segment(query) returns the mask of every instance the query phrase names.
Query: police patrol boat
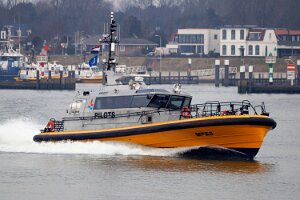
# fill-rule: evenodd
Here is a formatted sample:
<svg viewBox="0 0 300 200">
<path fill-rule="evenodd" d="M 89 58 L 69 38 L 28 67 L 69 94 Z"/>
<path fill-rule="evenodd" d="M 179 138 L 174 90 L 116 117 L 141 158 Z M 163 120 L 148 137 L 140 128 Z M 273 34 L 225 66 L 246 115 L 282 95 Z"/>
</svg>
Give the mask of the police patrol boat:
<svg viewBox="0 0 300 200">
<path fill-rule="evenodd" d="M 191 105 L 192 96 L 182 92 L 179 84 L 175 85 L 172 90 L 144 88 L 143 89 L 138 81 L 130 85 L 131 89 L 126 86 L 106 86 L 98 92 L 84 91 L 78 92 L 67 111 L 67 116 L 59 120 L 51 119 L 46 128 L 39 134 L 34 136 L 34 141 L 39 142 L 76 141 L 88 142 L 95 141 L 109 141 L 128 142 L 151 147 L 164 148 L 171 148 L 186 147 L 190 148 L 205 147 L 218 147 L 230 149 L 247 156 L 251 159 L 256 155 L 262 144 L 265 136 L 267 132 L 276 127 L 276 122 L 268 116 L 264 104 L 255 107 L 247 100 L 240 102 L 219 102 L 217 101 Z M 110 84 L 104 81 L 110 81 L 113 74 L 114 59 L 109 56 L 107 64 L 106 78 L 103 79 L 105 85 Z M 108 39 L 103 38 L 104 43 L 107 39 L 110 47 L 113 40 L 113 32 Z M 113 29 L 114 20 L 112 17 L 111 22 L 111 29 Z"/>
</svg>

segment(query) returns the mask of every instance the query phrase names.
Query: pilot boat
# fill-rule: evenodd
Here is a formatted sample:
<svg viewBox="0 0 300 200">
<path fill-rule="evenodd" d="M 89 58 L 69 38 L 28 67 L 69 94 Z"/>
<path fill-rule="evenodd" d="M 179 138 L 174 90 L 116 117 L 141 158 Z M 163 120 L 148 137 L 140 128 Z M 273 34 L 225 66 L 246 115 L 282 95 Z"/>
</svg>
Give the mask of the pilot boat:
<svg viewBox="0 0 300 200">
<path fill-rule="evenodd" d="M 129 142 L 152 147 L 165 148 L 190 147 L 212 146 L 231 149 L 242 153 L 252 158 L 256 155 L 261 146 L 266 133 L 270 130 L 276 127 L 276 122 L 269 117 L 265 109 L 264 105 L 253 107 L 249 101 L 235 102 L 207 102 L 203 104 L 199 104 L 191 105 L 192 97 L 191 95 L 160 89 L 140 89 L 121 92 L 123 91 L 114 90 L 110 92 L 96 93 L 85 91 L 78 94 L 68 109 L 68 116 L 59 121 L 55 121 L 54 126 L 50 129 L 45 129 L 38 135 L 34 136 L 34 141 L 38 142 L 59 141 L 81 141 L 85 142 L 96 141 L 112 141 Z M 257 112 L 257 107 L 262 111 L 259 115 Z"/>
<path fill-rule="evenodd" d="M 220 102 L 216 101 L 199 104 L 191 104 L 192 100 L 192 96 L 181 91 L 180 85 L 176 84 L 171 90 L 147 88 L 142 88 L 139 82 L 126 86 L 118 86 L 108 83 L 114 75 L 114 70 L 110 70 L 115 66 L 111 57 L 109 57 L 107 65 L 108 67 L 103 80 L 104 87 L 99 92 L 85 91 L 78 92 L 67 111 L 67 116 L 59 120 L 51 119 L 44 130 L 39 134 L 34 136 L 34 141 L 39 142 L 79 141 L 81 142 L 104 141 L 112 141 L 133 143 L 150 147 L 161 148 L 189 148 L 210 147 L 225 148 L 246 156 L 251 159 L 255 157 L 259 150 L 268 131 L 272 130 L 276 127 L 276 123 L 269 115 L 266 111 L 264 104 L 258 106 L 254 106 L 247 100 L 240 102 Z M 105 42 L 109 41 L 112 42 L 114 37 L 112 33 L 110 38 L 101 40 Z M 115 21 L 111 19 L 111 25 Z"/>
</svg>

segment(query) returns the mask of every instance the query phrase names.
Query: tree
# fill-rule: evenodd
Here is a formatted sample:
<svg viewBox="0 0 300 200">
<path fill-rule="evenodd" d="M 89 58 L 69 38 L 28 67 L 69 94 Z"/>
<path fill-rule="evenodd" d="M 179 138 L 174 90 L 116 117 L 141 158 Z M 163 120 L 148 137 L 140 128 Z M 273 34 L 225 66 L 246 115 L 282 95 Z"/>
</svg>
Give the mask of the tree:
<svg viewBox="0 0 300 200">
<path fill-rule="evenodd" d="M 123 32 L 122 30 L 122 35 L 125 35 L 127 37 L 140 37 L 142 36 L 141 25 L 141 21 L 134 16 L 130 15 L 131 16 L 126 17 L 122 26 L 121 25 Z"/>
</svg>

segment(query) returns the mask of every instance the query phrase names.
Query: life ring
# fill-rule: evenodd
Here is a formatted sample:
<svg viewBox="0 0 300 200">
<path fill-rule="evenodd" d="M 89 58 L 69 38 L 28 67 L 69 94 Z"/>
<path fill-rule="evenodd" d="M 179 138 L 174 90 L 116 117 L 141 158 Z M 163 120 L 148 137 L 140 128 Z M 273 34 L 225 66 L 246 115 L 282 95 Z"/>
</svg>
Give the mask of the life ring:
<svg viewBox="0 0 300 200">
<path fill-rule="evenodd" d="M 181 115 L 185 118 L 190 118 L 191 111 L 188 106 L 184 106 L 181 111 Z"/>
</svg>

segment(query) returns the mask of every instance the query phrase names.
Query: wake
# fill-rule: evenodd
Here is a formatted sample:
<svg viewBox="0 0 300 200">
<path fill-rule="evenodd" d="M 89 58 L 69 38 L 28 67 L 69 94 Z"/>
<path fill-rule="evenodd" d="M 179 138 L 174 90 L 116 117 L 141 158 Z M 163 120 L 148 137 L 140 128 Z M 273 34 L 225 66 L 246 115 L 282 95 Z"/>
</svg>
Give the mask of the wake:
<svg viewBox="0 0 300 200">
<path fill-rule="evenodd" d="M 39 131 L 42 127 L 42 126 L 28 119 L 17 119 L 13 120 L 10 120 L 0 124 L 0 152 L 25 153 L 55 154 L 85 154 L 104 155 L 108 156 L 113 155 L 123 155 L 127 156 L 131 155 L 152 156 L 176 156 L 177 153 L 185 150 L 181 148 L 175 149 L 163 149 L 151 148 L 132 144 L 116 142 L 90 142 L 86 143 L 78 142 L 70 142 L 48 143 L 37 143 L 33 141 L 33 136 L 39 133 Z"/>
<path fill-rule="evenodd" d="M 247 159 L 247 156 L 238 152 L 232 150 L 216 147 L 200 147 L 178 148 L 152 148 L 129 143 L 115 142 L 102 142 L 98 141 L 92 142 L 62 142 L 50 143 L 52 142 L 44 143 L 37 143 L 33 141 L 33 136 L 39 133 L 42 126 L 35 122 L 28 119 L 17 119 L 13 120 L 10 120 L 0 124 L 0 152 L 21 153 L 55 154 L 81 154 L 92 155 L 113 156 L 117 155 L 130 156 L 149 156 L 172 157 L 178 157 L 202 159 L 231 159 Z"/>
</svg>

